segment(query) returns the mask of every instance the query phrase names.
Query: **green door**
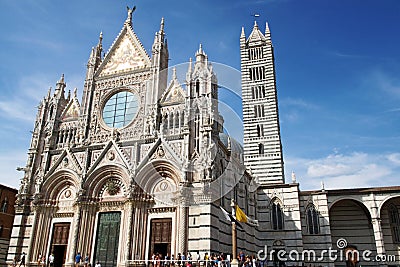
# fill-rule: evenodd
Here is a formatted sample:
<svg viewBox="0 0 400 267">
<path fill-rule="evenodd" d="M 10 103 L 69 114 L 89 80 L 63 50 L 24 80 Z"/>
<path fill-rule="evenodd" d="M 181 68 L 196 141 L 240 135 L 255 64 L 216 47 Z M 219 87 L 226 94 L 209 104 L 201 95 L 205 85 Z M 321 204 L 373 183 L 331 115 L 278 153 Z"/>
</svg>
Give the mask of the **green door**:
<svg viewBox="0 0 400 267">
<path fill-rule="evenodd" d="M 96 238 L 95 254 L 94 263 L 100 262 L 102 267 L 115 267 L 117 264 L 118 246 L 119 240 L 120 226 L 121 212 L 110 212 L 106 213 L 100 213 L 98 223 Z"/>
</svg>

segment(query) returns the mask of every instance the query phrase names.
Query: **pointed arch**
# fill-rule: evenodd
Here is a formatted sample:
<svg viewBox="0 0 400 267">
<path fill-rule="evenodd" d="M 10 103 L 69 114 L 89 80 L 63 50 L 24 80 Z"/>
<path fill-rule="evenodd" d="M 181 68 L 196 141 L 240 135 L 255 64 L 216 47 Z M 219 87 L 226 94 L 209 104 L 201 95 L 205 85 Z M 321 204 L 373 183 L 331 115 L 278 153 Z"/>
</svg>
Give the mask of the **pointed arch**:
<svg viewBox="0 0 400 267">
<path fill-rule="evenodd" d="M 309 204 L 306 209 L 306 217 L 308 233 L 311 234 L 319 234 L 320 232 L 319 213 L 316 208 L 314 204 Z"/>
<path fill-rule="evenodd" d="M 390 226 L 392 233 L 393 243 L 398 244 L 400 244 L 400 219 L 399 210 L 397 206 L 392 203 L 388 205 L 389 217 Z"/>
<path fill-rule="evenodd" d="M 114 180 L 118 181 L 117 183 L 121 185 L 120 188 L 122 190 L 127 190 L 129 187 L 129 183 L 130 179 L 128 170 L 120 166 L 116 165 L 105 165 L 92 172 L 86 180 L 84 187 L 89 197 L 95 198 L 99 197 L 100 192 L 104 189 L 104 185 L 108 182 L 106 181 Z M 126 191 L 122 193 L 127 193 Z"/>
<path fill-rule="evenodd" d="M 276 197 L 271 200 L 270 204 L 271 224 L 271 228 L 274 230 L 283 230 L 284 228 L 284 222 L 283 205 L 281 200 L 277 197 Z"/>
<path fill-rule="evenodd" d="M 259 155 L 264 155 L 264 145 L 261 143 L 258 144 L 258 149 Z"/>
<path fill-rule="evenodd" d="M 179 185 L 183 182 L 183 178 L 178 167 L 171 162 L 163 159 L 159 159 L 148 163 L 141 168 L 135 177 L 135 181 L 137 185 L 142 189 L 145 194 L 150 195 L 156 202 L 161 203 L 172 205 L 174 204 L 174 194 L 179 190 Z"/>
<path fill-rule="evenodd" d="M 148 163 L 141 168 L 138 172 L 135 177 L 135 181 L 146 193 L 151 193 L 154 188 L 155 184 L 160 180 L 168 178 L 177 186 L 183 181 L 180 173 L 179 168 L 169 161 L 163 159 L 159 159 Z"/>
<path fill-rule="evenodd" d="M 64 169 L 54 173 L 46 179 L 42 186 L 41 191 L 44 196 L 44 199 L 51 200 L 56 200 L 60 192 L 61 191 L 66 187 L 70 186 L 74 187 L 77 192 L 79 188 L 79 175 L 74 172 L 68 169 Z"/>
<path fill-rule="evenodd" d="M 198 97 L 200 96 L 200 82 L 198 78 L 195 83 L 195 96 Z"/>
</svg>

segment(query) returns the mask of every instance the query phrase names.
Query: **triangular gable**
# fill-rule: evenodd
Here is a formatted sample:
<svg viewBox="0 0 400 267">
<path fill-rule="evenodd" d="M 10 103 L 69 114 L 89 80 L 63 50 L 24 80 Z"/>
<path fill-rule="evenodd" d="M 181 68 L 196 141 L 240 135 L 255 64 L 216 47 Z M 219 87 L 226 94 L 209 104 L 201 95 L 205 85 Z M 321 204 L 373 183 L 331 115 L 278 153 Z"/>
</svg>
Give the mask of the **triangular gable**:
<svg viewBox="0 0 400 267">
<path fill-rule="evenodd" d="M 50 176 L 54 173 L 59 170 L 65 169 L 72 170 L 78 174 L 80 174 L 81 173 L 83 168 L 77 159 L 71 152 L 67 147 L 61 154 L 57 160 L 54 164 L 49 170 L 46 174 L 45 177 L 46 178 Z"/>
<path fill-rule="evenodd" d="M 167 90 L 164 93 L 161 98 L 161 102 L 162 104 L 183 103 L 185 102 L 186 93 L 179 82 L 175 77 L 170 83 Z"/>
<path fill-rule="evenodd" d="M 80 114 L 80 105 L 78 100 L 76 96 L 74 96 L 69 102 L 66 106 L 64 110 L 61 115 L 61 119 L 62 121 L 75 120 L 79 118 Z"/>
<path fill-rule="evenodd" d="M 163 159 L 168 160 L 175 163 L 177 165 L 182 166 L 183 162 L 181 158 L 168 143 L 164 138 L 159 138 L 155 144 L 150 148 L 148 152 L 142 159 L 140 163 L 137 167 L 137 172 L 142 168 L 150 161 L 151 161 L 159 159 Z"/>
<path fill-rule="evenodd" d="M 266 38 L 259 29 L 257 25 L 258 24 L 255 24 L 251 33 L 247 41 L 248 42 L 265 41 L 266 39 Z"/>
<path fill-rule="evenodd" d="M 99 167 L 106 165 L 119 165 L 129 170 L 131 165 L 130 161 L 128 158 L 115 142 L 114 140 L 110 140 L 96 160 L 92 165 L 87 173 L 88 176 Z"/>
<path fill-rule="evenodd" d="M 137 36 L 133 31 L 130 25 L 124 23 L 124 26 L 120 33 L 112 45 L 99 68 L 96 74 L 98 76 L 103 76 L 135 70 L 139 69 L 143 69 L 149 67 L 151 63 L 150 58 Z"/>
</svg>

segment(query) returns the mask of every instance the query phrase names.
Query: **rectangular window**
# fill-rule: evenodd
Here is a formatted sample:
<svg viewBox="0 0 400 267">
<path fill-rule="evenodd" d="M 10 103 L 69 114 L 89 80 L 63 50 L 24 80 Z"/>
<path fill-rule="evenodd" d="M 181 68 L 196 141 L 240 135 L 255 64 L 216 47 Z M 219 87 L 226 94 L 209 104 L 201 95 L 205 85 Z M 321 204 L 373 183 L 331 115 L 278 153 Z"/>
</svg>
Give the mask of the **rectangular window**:
<svg viewBox="0 0 400 267">
<path fill-rule="evenodd" d="M 258 67 L 254 67 L 249 69 L 250 79 L 251 80 L 256 81 L 265 80 L 265 68 L 264 66 L 260 66 Z"/>
<path fill-rule="evenodd" d="M 257 47 L 253 48 L 250 48 L 248 51 L 248 58 L 251 60 L 255 60 L 262 59 L 263 57 L 263 51 L 262 47 Z"/>
</svg>

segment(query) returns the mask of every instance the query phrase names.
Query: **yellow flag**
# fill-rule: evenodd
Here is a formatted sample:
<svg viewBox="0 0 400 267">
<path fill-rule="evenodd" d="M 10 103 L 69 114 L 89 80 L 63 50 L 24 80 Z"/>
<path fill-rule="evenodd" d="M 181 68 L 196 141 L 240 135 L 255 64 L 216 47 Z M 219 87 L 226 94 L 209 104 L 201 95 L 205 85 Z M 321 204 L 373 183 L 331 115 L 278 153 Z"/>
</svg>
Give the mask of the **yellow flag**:
<svg viewBox="0 0 400 267">
<path fill-rule="evenodd" d="M 236 217 L 237 221 L 247 223 L 247 217 L 245 213 L 240 208 L 237 204 L 235 208 Z"/>
</svg>

